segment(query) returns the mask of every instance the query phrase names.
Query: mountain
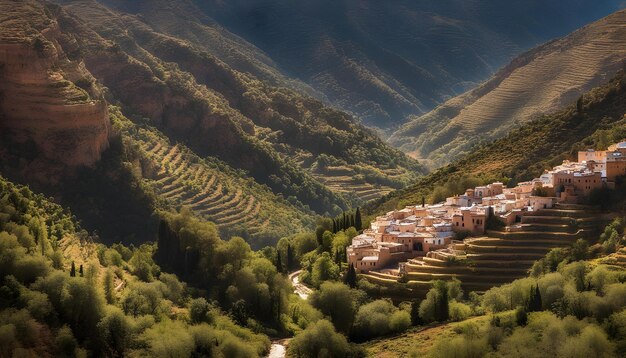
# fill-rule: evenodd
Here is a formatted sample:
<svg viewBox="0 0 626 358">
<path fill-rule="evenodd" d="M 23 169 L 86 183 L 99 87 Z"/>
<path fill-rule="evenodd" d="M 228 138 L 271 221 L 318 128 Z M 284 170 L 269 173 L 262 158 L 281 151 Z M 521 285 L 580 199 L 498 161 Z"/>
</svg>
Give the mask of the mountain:
<svg viewBox="0 0 626 358">
<path fill-rule="evenodd" d="M 576 101 L 580 95 L 594 87 L 607 82 L 619 70 L 624 68 L 626 55 L 626 11 L 622 10 L 582 28 L 563 38 L 547 43 L 519 56 L 479 87 L 446 102 L 431 112 L 414 118 L 393 134 L 389 142 L 418 158 L 427 158 L 433 166 L 449 163 L 466 152 L 478 142 L 501 137 L 513 128 Z"/>
<path fill-rule="evenodd" d="M 583 94 L 580 100 L 560 110 L 526 123 L 511 131 L 504 137 L 475 147 L 468 153 L 451 163 L 418 180 L 408 188 L 394 192 L 367 206 L 367 211 L 370 215 L 421 202 L 422 198 L 426 198 L 432 202 L 436 202 L 463 191 L 468 187 L 498 180 L 503 180 L 511 184 L 532 179 L 542 174 L 544 170 L 559 164 L 564 160 L 576 158 L 577 151 L 590 148 L 603 149 L 626 138 L 626 73 L 622 70 L 606 84 L 593 89 Z"/>
<path fill-rule="evenodd" d="M 622 6 L 622 2 L 614 0 L 540 1 L 457 0 L 435 1 L 308 0 L 300 1 L 278 0 L 194 0 L 195 4 L 210 18 L 262 50 L 287 74 L 304 82 L 323 94 L 334 105 L 355 114 L 367 124 L 386 130 L 403 123 L 408 116 L 424 114 L 452 96 L 462 93 L 486 79 L 518 53 L 551 39 L 564 35 L 590 22 L 612 13 Z M 147 7 L 138 6 L 137 11 L 143 13 Z"/>
<path fill-rule="evenodd" d="M 267 244 L 282 236 L 312 227 L 316 214 L 335 213 L 404 186 L 425 171 L 420 164 L 382 142 L 374 132 L 357 123 L 352 117 L 292 88 L 293 82 L 276 72 L 267 58 L 235 36 L 182 13 L 185 3 L 151 2 L 155 9 L 171 3 L 170 13 L 154 12 L 170 18 L 169 27 L 153 28 L 145 16 L 123 12 L 94 1 L 80 1 L 62 1 L 60 5 L 36 1 L 2 1 L 1 82 L 0 125 L 3 129 L 0 153 L 2 172 L 13 180 L 32 185 L 72 207 L 81 207 L 87 228 L 107 231 L 105 237 L 137 243 L 154 237 L 156 226 L 150 212 L 155 208 L 176 208 L 189 205 L 199 216 L 216 222 L 222 230 Z M 257 74 L 236 70 L 214 55 L 227 56 L 234 66 L 247 67 Z M 192 34 L 181 30 L 189 27 L 194 22 L 196 38 L 185 39 Z M 180 37 L 165 30 L 180 29 Z"/>
<path fill-rule="evenodd" d="M 10 2 L 1 2 L 0 7 L 0 122 L 3 139 L 11 139 L 14 145 L 39 148 L 43 155 L 28 165 L 36 170 L 29 170 L 28 175 L 37 177 L 43 175 L 36 168 L 46 165 L 46 161 L 57 161 L 71 165 L 91 165 L 100 159 L 101 152 L 107 147 L 110 134 L 106 103 L 100 88 L 91 85 L 94 77 L 79 63 L 70 60 L 59 44 L 59 26 L 48 17 L 35 16 L 36 10 Z"/>
</svg>

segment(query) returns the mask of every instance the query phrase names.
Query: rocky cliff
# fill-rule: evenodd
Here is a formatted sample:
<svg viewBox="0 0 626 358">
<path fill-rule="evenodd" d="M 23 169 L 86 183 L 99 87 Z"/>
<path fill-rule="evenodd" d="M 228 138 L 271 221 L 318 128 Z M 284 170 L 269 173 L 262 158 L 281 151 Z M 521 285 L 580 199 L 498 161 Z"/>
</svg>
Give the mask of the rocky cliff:
<svg viewBox="0 0 626 358">
<path fill-rule="evenodd" d="M 0 40 L 0 127 L 5 151 L 30 145 L 30 149 L 35 150 L 38 162 L 55 162 L 69 166 L 92 165 L 99 159 L 103 150 L 107 148 L 110 131 L 107 107 L 100 90 L 95 84 L 95 80 L 81 62 L 69 60 L 57 39 L 62 35 L 55 20 L 49 17 L 49 12 L 42 6 L 36 6 L 30 3 L 0 2 L 1 19 Z"/>
</svg>

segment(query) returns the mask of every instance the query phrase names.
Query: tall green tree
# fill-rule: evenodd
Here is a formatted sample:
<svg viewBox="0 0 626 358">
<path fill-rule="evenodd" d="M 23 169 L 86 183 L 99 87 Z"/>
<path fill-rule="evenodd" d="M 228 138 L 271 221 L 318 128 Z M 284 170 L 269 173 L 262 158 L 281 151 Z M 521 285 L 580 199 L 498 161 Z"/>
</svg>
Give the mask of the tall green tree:
<svg viewBox="0 0 626 358">
<path fill-rule="evenodd" d="M 441 322 L 447 321 L 449 317 L 449 301 L 448 286 L 445 281 L 435 281 L 435 289 L 437 290 L 437 294 L 435 304 L 435 317 L 436 321 Z"/>
<path fill-rule="evenodd" d="M 284 271 L 281 258 L 281 253 L 279 249 L 277 252 L 276 267 L 279 272 L 283 272 Z"/>
<path fill-rule="evenodd" d="M 74 261 L 71 262 L 70 275 L 71 277 L 75 277 L 76 275 L 76 269 Z"/>
<path fill-rule="evenodd" d="M 539 290 L 538 284 L 534 286 L 531 286 L 530 291 L 529 297 L 526 306 L 526 311 L 530 312 L 534 312 L 541 311 L 542 309 L 542 301 L 541 294 Z"/>
<path fill-rule="evenodd" d="M 411 302 L 411 309 L 410 313 L 411 317 L 411 321 L 412 325 L 416 326 L 422 324 L 423 324 L 423 322 L 419 314 L 419 309 L 421 301 L 422 300 L 416 299 Z"/>
<path fill-rule="evenodd" d="M 355 289 L 357 282 L 357 277 L 355 269 L 353 265 L 354 264 L 350 264 L 346 273 L 344 277 L 344 283 L 350 287 Z"/>
<path fill-rule="evenodd" d="M 355 215 L 355 227 L 357 231 L 359 231 L 363 229 L 362 219 L 361 215 L 360 208 L 357 207 Z"/>
<path fill-rule="evenodd" d="M 294 265 L 294 251 L 290 243 L 287 245 L 286 260 L 286 270 L 288 271 L 292 269 Z"/>
</svg>

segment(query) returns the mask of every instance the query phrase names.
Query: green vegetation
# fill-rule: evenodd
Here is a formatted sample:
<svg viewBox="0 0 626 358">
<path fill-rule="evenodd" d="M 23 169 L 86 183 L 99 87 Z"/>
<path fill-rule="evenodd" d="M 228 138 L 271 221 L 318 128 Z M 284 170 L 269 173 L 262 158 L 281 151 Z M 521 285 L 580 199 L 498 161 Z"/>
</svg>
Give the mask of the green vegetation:
<svg viewBox="0 0 626 358">
<path fill-rule="evenodd" d="M 242 171 L 234 169 L 227 164 L 213 157 L 200 158 L 185 146 L 181 144 L 172 145 L 166 137 L 155 129 L 147 125 L 138 126 L 123 116 L 117 108 L 112 107 L 111 111 L 115 128 L 119 131 L 126 146 L 125 151 L 128 157 L 125 161 L 143 187 L 143 191 L 153 193 L 157 198 L 156 202 L 160 209 L 171 210 L 184 206 L 188 207 L 197 215 L 218 225 L 221 234 L 226 237 L 241 236 L 256 248 L 275 244 L 279 237 L 313 228 L 314 214 L 310 209 L 299 202 L 286 200 L 281 195 L 276 195 L 266 186 L 257 184 Z"/>
<path fill-rule="evenodd" d="M 355 357 L 359 356 L 359 350 L 349 344 L 344 336 L 336 332 L 332 324 L 326 320 L 321 320 L 310 326 L 291 341 L 288 347 L 288 356 L 293 357 L 318 357 L 322 356 L 337 357 Z"/>
<path fill-rule="evenodd" d="M 425 170 L 418 163 L 386 145 L 375 133 L 358 124 L 347 114 L 328 107 L 319 101 L 289 89 L 264 83 L 251 73 L 237 71 L 214 56 L 215 48 L 207 48 L 206 43 L 195 37 L 186 42 L 189 35 L 185 31 L 157 30 L 162 23 L 151 27 L 145 23 L 151 16 L 134 17 L 132 21 L 120 21 L 116 13 L 97 3 L 87 6 L 79 2 L 68 4 L 54 14 L 62 32 L 79 38 L 78 45 L 61 40 L 61 46 L 73 49 L 71 57 L 84 58 L 87 69 L 99 68 L 97 81 L 108 88 L 125 113 L 137 123 L 148 122 L 161 131 L 173 142 L 180 142 L 202 157 L 215 157 L 252 177 L 289 201 L 302 203 L 319 214 L 336 214 L 357 202 L 378 197 L 380 191 L 386 192 L 406 185 Z M 195 25 L 197 32 L 215 34 L 202 22 Z M 330 166 L 325 166 L 323 158 L 319 169 L 318 157 L 326 158 Z M 351 187 L 349 191 L 343 191 L 336 183 Z M 109 70 L 124 75 L 109 75 Z M 175 15 L 168 22 L 179 21 Z M 141 82 L 141 86 L 127 85 Z"/>
<path fill-rule="evenodd" d="M 0 177 L 0 278 L 0 337 L 3 355 L 72 356 L 83 356 L 98 352 L 107 356 L 145 355 L 160 356 L 218 355 L 231 356 L 255 356 L 267 351 L 269 344 L 267 337 L 236 325 L 214 304 L 205 302 L 203 309 L 198 309 L 200 299 L 192 299 L 192 291 L 174 275 L 161 272 L 151 259 L 152 245 L 146 245 L 136 248 L 116 245 L 111 248 L 95 244 L 73 219 L 70 213 L 24 187 L 16 186 Z"/>
<path fill-rule="evenodd" d="M 441 168 L 418 180 L 408 188 L 396 191 L 364 207 L 364 211 L 369 215 L 420 203 L 423 197 L 428 197 L 430 202 L 436 202 L 447 196 L 464 192 L 468 184 L 480 184 L 501 180 L 510 185 L 539 176 L 543 171 L 561 163 L 565 159 L 575 159 L 577 151 L 590 148 L 605 149 L 609 145 L 626 138 L 626 120 L 624 116 L 626 109 L 626 75 L 622 70 L 610 82 L 583 95 L 584 113 L 579 113 L 574 104 L 560 111 L 530 122 L 517 129 L 513 130 L 504 137 L 489 143 L 477 145 L 469 153 L 453 163 Z M 456 183 L 464 183 L 462 187 Z"/>
<path fill-rule="evenodd" d="M 626 338 L 623 319 L 626 308 L 626 302 L 623 298 L 626 291 L 626 271 L 623 267 L 611 264 L 611 259 L 624 244 L 624 231 L 623 218 L 617 218 L 606 227 L 599 243 L 591 246 L 581 239 L 568 248 L 555 248 L 534 264 L 529 276 L 488 290 L 482 294 L 471 293 L 464 297 L 459 281 L 435 281 L 423 301 L 410 304 L 412 323 L 417 326 L 436 322 L 440 324 L 411 329 L 404 335 L 364 344 L 370 354 L 376 354 L 387 347 L 398 356 L 463 357 L 488 356 L 537 356 L 582 357 L 591 356 L 606 357 L 621 356 L 626 353 Z M 418 342 L 431 336 L 431 340 L 427 345 L 416 346 L 414 342 Z M 609 249 L 603 244 L 609 241 L 615 243 L 616 249 L 609 244 Z M 459 324 L 445 323 L 460 320 Z"/>
</svg>

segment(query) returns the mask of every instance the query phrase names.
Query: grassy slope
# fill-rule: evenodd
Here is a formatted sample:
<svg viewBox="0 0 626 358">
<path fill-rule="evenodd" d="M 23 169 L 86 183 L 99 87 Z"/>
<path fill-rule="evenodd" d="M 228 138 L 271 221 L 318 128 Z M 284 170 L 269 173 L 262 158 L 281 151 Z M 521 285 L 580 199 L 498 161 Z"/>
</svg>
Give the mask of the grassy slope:
<svg viewBox="0 0 626 358">
<path fill-rule="evenodd" d="M 497 179 L 510 178 L 512 183 L 531 179 L 565 159 L 575 159 L 576 151 L 595 146 L 602 147 L 622 139 L 626 136 L 626 75 L 621 71 L 610 83 L 592 90 L 583 96 L 584 109 L 582 114 L 577 113 L 576 106 L 572 105 L 560 111 L 540 118 L 512 131 L 506 136 L 491 143 L 474 148 L 471 152 L 455 162 L 439 169 L 429 175 L 419 179 L 416 183 L 406 189 L 394 192 L 368 206 L 366 211 L 370 215 L 421 202 L 422 197 L 430 197 L 436 187 L 463 177 L 476 177 L 480 181 L 487 181 Z"/>
<path fill-rule="evenodd" d="M 403 334 L 391 337 L 376 339 L 363 344 L 362 345 L 366 350 L 369 356 L 380 358 L 392 358 L 407 357 L 410 353 L 418 352 L 420 357 L 426 356 L 437 341 L 450 339 L 458 334 L 453 331 L 457 326 L 471 322 L 479 324 L 483 324 L 488 322 L 490 317 L 485 315 L 475 317 L 459 322 L 453 322 L 441 324 L 435 324 L 423 327 L 417 327 L 409 330 Z"/>
</svg>

